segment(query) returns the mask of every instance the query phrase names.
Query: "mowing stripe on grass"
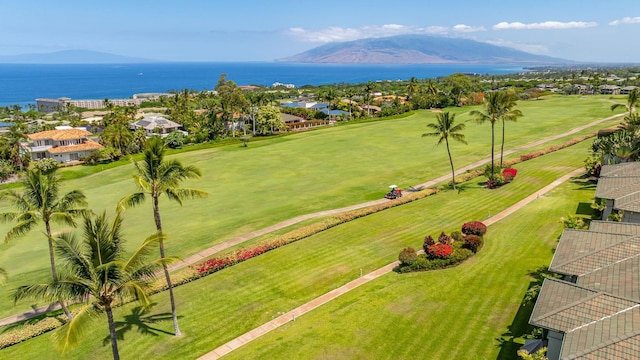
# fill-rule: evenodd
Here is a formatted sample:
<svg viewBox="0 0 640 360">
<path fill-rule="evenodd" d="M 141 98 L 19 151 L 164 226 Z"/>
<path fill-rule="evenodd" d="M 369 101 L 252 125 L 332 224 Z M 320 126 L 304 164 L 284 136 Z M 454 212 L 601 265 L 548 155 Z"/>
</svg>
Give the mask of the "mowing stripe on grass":
<svg viewBox="0 0 640 360">
<path fill-rule="evenodd" d="M 396 261 L 387 265 L 320 296 L 315 299 L 296 308 L 222 345 L 199 358 L 199 360 L 209 360 L 218 359 L 245 344 L 275 329 L 316 308 L 332 300 L 345 293 L 392 271 L 400 263 Z M 559 178 L 543 188 L 492 217 L 483 222 L 488 226 L 495 223 L 536 199 L 573 177 L 580 174 L 584 171 L 581 167 Z M 480 298 L 476 298 L 476 302 Z M 484 305 L 488 305 L 486 301 Z"/>
</svg>

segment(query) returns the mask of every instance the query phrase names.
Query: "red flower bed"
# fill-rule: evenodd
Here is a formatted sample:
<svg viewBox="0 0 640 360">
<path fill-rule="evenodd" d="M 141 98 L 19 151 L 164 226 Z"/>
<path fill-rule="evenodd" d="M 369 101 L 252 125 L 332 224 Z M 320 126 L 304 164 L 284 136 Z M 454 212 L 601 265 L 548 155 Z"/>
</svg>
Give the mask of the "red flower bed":
<svg viewBox="0 0 640 360">
<path fill-rule="evenodd" d="M 447 258 L 452 254 L 453 250 L 452 246 L 447 244 L 437 243 L 433 245 L 432 245 L 427 248 L 427 253 L 430 258 L 436 258 L 443 259 Z"/>
<path fill-rule="evenodd" d="M 473 235 L 482 236 L 486 234 L 487 228 L 485 224 L 479 221 L 474 221 L 472 222 L 464 223 L 462 226 L 461 232 L 466 235 Z"/>
<path fill-rule="evenodd" d="M 510 181 L 514 179 L 512 178 L 515 178 L 517 174 L 517 170 L 513 168 L 504 168 L 502 172 L 502 176 L 504 177 L 505 181 Z"/>
<path fill-rule="evenodd" d="M 260 244 L 251 247 L 243 248 L 231 254 L 224 256 L 226 257 L 213 258 L 193 266 L 199 275 L 206 275 L 252 258 L 287 244 L 285 241 L 276 241 L 272 242 Z"/>
</svg>

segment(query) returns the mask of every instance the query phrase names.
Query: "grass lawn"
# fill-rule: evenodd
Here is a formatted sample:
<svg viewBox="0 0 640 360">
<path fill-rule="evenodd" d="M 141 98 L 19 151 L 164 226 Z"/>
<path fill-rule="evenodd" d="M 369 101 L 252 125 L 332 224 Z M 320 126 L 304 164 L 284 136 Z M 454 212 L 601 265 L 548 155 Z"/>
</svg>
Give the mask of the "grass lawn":
<svg viewBox="0 0 640 360">
<path fill-rule="evenodd" d="M 194 358 L 277 316 L 357 277 L 361 268 L 365 274 L 396 259 L 399 252 L 405 246 L 419 247 L 424 235 L 455 230 L 466 221 L 486 218 L 490 211 L 493 215 L 580 165 L 588 144 L 582 144 L 517 165 L 519 172 L 516 181 L 502 188 L 490 191 L 483 188 L 475 181 L 466 185 L 461 193 L 449 191 L 347 223 L 178 288 L 176 292 L 183 336 L 179 340 L 166 333 L 173 331 L 170 320 L 151 322 L 156 318 L 166 318 L 169 309 L 166 292 L 153 297 L 159 304 L 148 317 L 136 317 L 131 305 L 117 309 L 116 320 L 122 322 L 120 349 L 123 357 Z M 488 351 L 494 355 L 499 352 L 495 338 L 506 332 L 528 283 L 527 272 L 549 262 L 552 242 L 559 232 L 559 217 L 574 212 L 576 198 L 587 199 L 594 192 L 565 190 L 554 192 L 554 197 L 571 197 L 574 205 L 551 211 L 545 208 L 547 199 L 536 202 L 535 221 L 529 216 L 518 216 L 527 223 L 504 233 L 491 227 L 486 246 L 478 256 L 457 268 L 428 273 L 387 276 L 340 300 L 337 309 L 333 303 L 326 307 L 347 313 L 352 308 L 355 316 L 342 324 L 344 332 L 334 332 L 328 327 L 313 333 L 313 327 L 331 323 L 339 324 L 341 317 L 330 314 L 291 332 L 312 331 L 282 349 L 297 356 L 275 356 L 279 358 L 298 358 L 302 350 L 295 344 L 309 342 L 310 357 L 324 357 L 328 348 L 345 344 L 335 351 L 336 357 L 368 358 L 403 357 L 393 353 L 397 349 L 404 351 L 440 351 L 443 346 L 461 352 L 458 343 L 463 340 L 474 346 L 474 351 Z M 8 358 L 54 358 L 58 355 L 51 346 L 49 336 L 45 335 L 0 351 L 0 356 Z M 109 357 L 110 347 L 102 339 L 108 334 L 102 322 L 93 336 L 88 336 L 80 347 L 64 358 Z M 477 318 L 473 334 L 451 332 L 447 326 L 465 323 Z M 398 317 L 406 317 L 402 324 L 375 315 L 378 307 L 389 309 Z M 345 339 L 356 332 L 363 345 L 348 346 Z M 530 238 L 530 230 L 551 238 L 542 242 Z M 344 337 L 332 344 L 320 340 L 326 336 Z M 405 348 L 390 339 L 399 339 L 409 342 Z M 552 208 L 563 201 L 558 200 L 547 205 Z M 308 321 L 303 317 L 292 326 Z M 282 341 L 271 341 L 275 347 Z M 420 346 L 430 340 L 431 346 Z M 449 356 L 444 349 L 440 356 Z M 457 341 L 447 341 L 452 335 Z M 261 352 L 272 345 L 264 345 Z M 309 317 L 318 316 L 315 311 Z"/>
<path fill-rule="evenodd" d="M 440 359 L 518 359 L 516 352 L 523 341 L 520 336 L 530 330 L 527 323 L 531 307 L 521 308 L 519 304 L 531 279 L 529 273 L 549 264 L 561 227 L 558 218 L 575 212 L 578 203 L 591 201 L 595 190 L 576 182 L 569 182 L 517 212 L 489 227 L 486 245 L 476 257 L 455 268 L 407 275 L 389 274 L 359 288 L 231 353 L 224 359 L 336 359 L 341 358 L 410 359 L 417 358 Z"/>
<path fill-rule="evenodd" d="M 344 206 L 382 197 L 391 182 L 405 188 L 450 173 L 445 146 L 434 147 L 435 139 L 421 138 L 420 134 L 428 130 L 425 124 L 434 121 L 435 113 L 422 111 L 405 118 L 329 128 L 251 143 L 247 149 L 236 145 L 180 153 L 174 156 L 185 163 L 200 166 L 204 178 L 185 184 L 206 191 L 211 195 L 206 199 L 187 200 L 184 207 L 161 200 L 164 227 L 169 235 L 167 246 L 168 254 L 184 257 L 226 240 L 302 214 Z M 556 96 L 542 100 L 522 101 L 517 105 L 526 115 L 515 123 L 508 123 L 506 149 L 516 147 L 611 115 L 610 104 L 605 98 Z M 41 229 L 36 229 L 23 238 L 0 246 L 0 264 L 9 271 L 10 281 L 0 288 L 0 294 L 20 285 L 45 280 L 50 276 L 47 247 Z M 135 190 L 131 177 L 133 165 L 109 167 L 103 171 L 66 181 L 63 188 L 84 190 L 91 208 L 98 212 L 113 209 L 118 199 Z M 452 143 L 454 162 L 459 167 L 487 157 L 490 149 L 490 125 L 470 122 L 465 132 L 469 145 Z M 124 230 L 132 248 L 154 231 L 150 202 L 125 214 Z M 0 317 L 27 310 L 26 305 L 15 307 L 5 298 L 0 303 Z M 458 121 L 470 120 L 468 113 L 473 107 L 448 109 L 459 114 Z M 9 229 L 9 224 L 0 224 L 0 234 Z M 62 172 L 84 171 L 82 168 L 68 168 Z M 63 230 L 60 226 L 54 225 L 54 232 Z"/>
</svg>

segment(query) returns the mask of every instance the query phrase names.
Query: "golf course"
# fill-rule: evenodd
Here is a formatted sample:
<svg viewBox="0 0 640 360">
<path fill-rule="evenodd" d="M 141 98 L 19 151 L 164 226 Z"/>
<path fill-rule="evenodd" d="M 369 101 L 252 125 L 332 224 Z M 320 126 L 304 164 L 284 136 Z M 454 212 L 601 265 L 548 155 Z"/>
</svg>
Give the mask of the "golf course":
<svg viewBox="0 0 640 360">
<path fill-rule="evenodd" d="M 347 293 L 226 355 L 224 359 L 413 359 L 514 359 L 525 334 L 532 330 L 527 323 L 531 308 L 520 304 L 534 278 L 531 274 L 548 265 L 562 227 L 560 217 L 578 214 L 593 199 L 596 186 L 576 176 L 489 227 L 481 252 L 454 268 L 406 274 L 388 273 Z M 424 236 L 459 230 L 464 221 L 484 220 L 513 205 L 562 176 L 583 166 L 591 143 L 589 139 L 572 146 L 516 164 L 518 174 L 514 181 L 496 189 L 487 189 L 481 176 L 460 184 L 455 192 L 443 181 L 437 194 L 353 220 L 173 289 L 175 293 L 182 337 L 174 337 L 167 291 L 151 296 L 156 306 L 144 313 L 133 302 L 114 309 L 122 358 L 195 359 L 238 336 L 359 277 L 394 262 L 404 247 L 421 248 Z M 422 110 L 402 117 L 350 123 L 256 140 L 243 147 L 241 142 L 167 154 L 169 158 L 200 168 L 203 177 L 187 181 L 183 186 L 206 191 L 207 198 L 185 200 L 183 205 L 160 199 L 167 254 L 185 258 L 234 238 L 305 214 L 340 208 L 382 198 L 391 183 L 404 189 L 450 174 L 450 165 L 445 145 L 436 146 L 437 139 L 421 136 L 436 119 L 436 112 Z M 518 101 L 517 106 L 524 116 L 506 124 L 504 150 L 516 149 L 610 117 L 596 125 L 513 153 L 504 159 L 518 158 L 618 124 L 621 119 L 612 117 L 611 104 L 625 99 L 600 96 L 547 96 L 538 100 Z M 45 281 L 51 277 L 44 228 L 38 227 L 23 237 L 0 245 L 0 264 L 10 275 L 1 287 L 0 318 L 21 313 L 46 304 L 25 300 L 14 304 L 10 294 L 17 286 Z M 123 161 L 121 166 L 100 165 L 63 168 L 57 171 L 63 176 L 62 193 L 76 189 L 85 192 L 91 211 L 114 215 L 118 200 L 136 191 L 131 161 Z M 446 108 L 467 126 L 463 133 L 468 144 L 451 142 L 451 153 L 456 169 L 491 157 L 491 125 L 476 123 L 469 112 L 482 106 Z M 152 209 L 147 202 L 124 213 L 123 234 L 130 252 L 155 231 Z M 64 359 L 109 358 L 111 350 L 106 322 L 97 318 L 92 332 L 83 337 L 78 347 L 65 353 Z M 26 341 L 0 350 L 0 357 L 9 359 L 62 358 L 47 333 Z M 283 233 L 323 220 L 320 216 L 254 238 L 231 249 L 272 239 Z M 496 161 L 499 157 L 502 124 L 496 124 Z M 53 224 L 54 234 L 73 230 L 63 225 Z M 3 223 L 0 231 L 5 234 L 13 224 Z M 21 325 L 10 325 L 0 330 L 9 331 Z M 0 212 L 12 210 L 3 203 Z"/>
</svg>

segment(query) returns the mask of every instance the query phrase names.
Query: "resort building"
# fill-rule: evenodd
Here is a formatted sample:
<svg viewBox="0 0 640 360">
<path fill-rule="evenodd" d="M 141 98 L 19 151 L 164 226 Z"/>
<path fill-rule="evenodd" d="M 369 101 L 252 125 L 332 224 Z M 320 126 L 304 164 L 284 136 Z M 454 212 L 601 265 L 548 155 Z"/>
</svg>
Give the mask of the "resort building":
<svg viewBox="0 0 640 360">
<path fill-rule="evenodd" d="M 603 213 L 603 219 L 606 219 L 613 211 L 622 212 L 622 221 L 627 222 L 640 223 L 640 163 L 636 162 L 629 162 L 613 165 L 606 165 L 602 167 L 599 180 L 596 189 L 596 198 L 604 199 L 606 207 Z"/>
<path fill-rule="evenodd" d="M 636 221 L 640 212 L 640 201 L 635 194 L 640 194 L 640 186 L 636 186 L 640 177 L 638 163 L 623 163 L 623 164 L 603 166 L 595 195 L 608 200 L 604 218 L 613 210 L 624 210 L 623 222 L 607 221 L 592 221 L 588 230 L 564 229 L 548 270 L 559 275 L 562 279 L 545 278 L 529 321 L 533 325 L 543 329 L 543 337 L 548 347 L 547 356 L 548 360 L 569 359 L 638 359 L 640 355 L 640 224 L 626 221 Z"/>
<path fill-rule="evenodd" d="M 36 106 L 39 112 L 55 112 L 63 110 L 69 106 L 74 106 L 79 108 L 92 109 L 102 109 L 106 107 L 104 99 L 87 99 L 73 100 L 67 97 L 62 97 L 58 98 L 40 98 L 36 99 Z M 132 98 L 127 99 L 123 98 L 119 99 L 107 99 L 110 103 L 116 106 L 140 106 L 143 102 L 156 100 L 162 97 L 168 97 L 173 95 L 166 93 L 141 93 L 139 94 L 134 94 Z"/>
<path fill-rule="evenodd" d="M 26 146 L 30 152 L 32 160 L 38 160 L 48 158 L 53 158 L 59 163 L 77 161 L 88 155 L 91 152 L 102 148 L 103 146 L 88 137 L 93 134 L 82 128 L 59 127 L 54 130 L 44 131 L 27 135 L 29 142 Z"/>
</svg>

